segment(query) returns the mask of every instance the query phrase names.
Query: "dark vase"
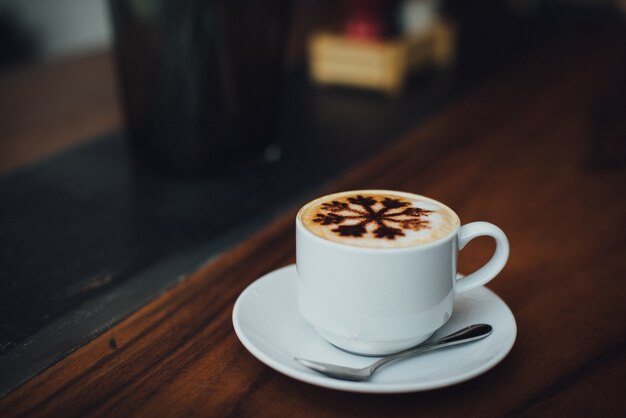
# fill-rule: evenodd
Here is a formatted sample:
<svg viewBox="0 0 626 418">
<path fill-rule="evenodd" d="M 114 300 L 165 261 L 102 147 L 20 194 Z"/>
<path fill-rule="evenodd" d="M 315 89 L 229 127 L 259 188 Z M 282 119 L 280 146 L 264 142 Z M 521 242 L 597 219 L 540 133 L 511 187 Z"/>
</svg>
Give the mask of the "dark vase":
<svg viewBox="0 0 626 418">
<path fill-rule="evenodd" d="M 129 145 L 136 160 L 170 172 L 187 174 L 221 172 L 256 166 L 267 160 L 268 149 L 276 149 L 278 143 L 276 129 L 279 107 L 290 2 L 284 0 L 109 0 L 115 35 L 115 44 Z"/>
</svg>

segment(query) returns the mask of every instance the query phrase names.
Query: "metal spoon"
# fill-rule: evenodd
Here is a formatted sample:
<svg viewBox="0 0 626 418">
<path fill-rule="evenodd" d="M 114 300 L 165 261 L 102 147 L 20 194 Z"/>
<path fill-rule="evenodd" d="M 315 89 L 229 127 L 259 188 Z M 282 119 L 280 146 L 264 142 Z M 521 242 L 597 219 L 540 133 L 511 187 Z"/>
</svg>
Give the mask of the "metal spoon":
<svg viewBox="0 0 626 418">
<path fill-rule="evenodd" d="M 423 352 L 479 340 L 486 337 L 492 333 L 492 326 L 485 324 L 474 324 L 449 335 L 436 340 L 428 341 L 417 346 L 383 357 L 372 364 L 363 368 L 353 368 L 330 364 L 296 357 L 295 360 L 307 367 L 318 372 L 333 378 L 354 381 L 361 381 L 366 380 L 380 367 L 390 362 L 408 357 Z"/>
</svg>

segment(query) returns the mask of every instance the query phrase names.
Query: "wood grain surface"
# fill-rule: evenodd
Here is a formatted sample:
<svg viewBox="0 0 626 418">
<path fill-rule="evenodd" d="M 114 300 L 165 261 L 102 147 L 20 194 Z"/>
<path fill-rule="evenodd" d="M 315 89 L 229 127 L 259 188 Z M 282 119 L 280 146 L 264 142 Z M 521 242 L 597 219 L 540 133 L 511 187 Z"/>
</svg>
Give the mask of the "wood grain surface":
<svg viewBox="0 0 626 418">
<path fill-rule="evenodd" d="M 605 109 L 624 108 L 626 67 L 623 30 L 611 30 L 588 39 L 559 42 L 519 64 L 515 70 L 473 92 L 367 162 L 351 170 L 327 188 L 327 192 L 356 188 L 389 188 L 429 195 L 454 207 L 464 223 L 485 219 L 502 227 L 511 241 L 511 257 L 505 270 L 489 285 L 511 308 L 518 323 L 518 338 L 510 354 L 494 369 L 470 381 L 451 387 L 427 392 L 398 395 L 365 395 L 334 391 L 305 384 L 283 376 L 256 360 L 239 342 L 230 323 L 233 305 L 240 292 L 260 275 L 294 261 L 293 207 L 269 226 L 194 273 L 186 281 L 1 400 L 0 417 L 33 416 L 269 416 L 309 417 L 334 416 L 433 416 L 441 417 L 556 416 L 625 416 L 623 385 L 626 372 L 626 234 L 626 167 L 618 157 L 626 136 L 623 114 Z M 461 252 L 461 271 L 470 271 L 481 265 L 493 249 L 491 241 L 479 239 Z"/>
</svg>

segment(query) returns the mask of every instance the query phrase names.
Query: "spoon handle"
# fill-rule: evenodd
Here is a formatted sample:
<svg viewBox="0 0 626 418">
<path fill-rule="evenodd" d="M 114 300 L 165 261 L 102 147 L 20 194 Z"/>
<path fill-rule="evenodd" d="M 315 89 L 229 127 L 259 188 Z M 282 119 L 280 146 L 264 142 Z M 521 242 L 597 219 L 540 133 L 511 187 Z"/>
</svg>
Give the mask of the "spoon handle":
<svg viewBox="0 0 626 418">
<path fill-rule="evenodd" d="M 429 341 L 417 346 L 384 357 L 373 363 L 369 367 L 371 373 L 383 365 L 396 360 L 412 356 L 413 355 L 419 353 L 478 340 L 488 336 L 492 331 L 492 327 L 487 324 L 475 324 L 462 329 L 452 334 L 433 341 Z"/>
</svg>

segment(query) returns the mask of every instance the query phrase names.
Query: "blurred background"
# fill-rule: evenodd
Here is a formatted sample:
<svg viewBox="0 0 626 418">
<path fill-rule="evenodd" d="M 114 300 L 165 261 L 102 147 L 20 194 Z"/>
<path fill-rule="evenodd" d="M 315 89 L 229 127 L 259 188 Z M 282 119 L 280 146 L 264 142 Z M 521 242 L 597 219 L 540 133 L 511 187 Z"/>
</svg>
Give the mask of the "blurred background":
<svg viewBox="0 0 626 418">
<path fill-rule="evenodd" d="M 604 39 L 624 39 L 625 0 L 387 0 L 178 0 L 0 0 L 0 340 L 1 394 L 85 343 L 272 219 L 318 193 L 330 181 L 420 126 L 424 121 L 480 87 L 524 67 L 530 58 L 549 60 L 545 51 L 573 48 L 604 32 Z M 626 160 L 623 130 L 603 127 L 624 126 L 624 86 L 618 85 L 598 110 L 598 131 L 589 147 L 590 160 L 605 169 Z"/>
<path fill-rule="evenodd" d="M 105 0 L 60 0 L 56 1 L 34 0 L 21 1 L 17 0 L 1 0 L 0 5 L 0 18 L 2 34 L 2 64 L 3 70 L 13 67 L 57 59 L 78 54 L 107 49 L 111 46 L 112 33 Z"/>
<path fill-rule="evenodd" d="M 233 117 L 230 125 L 196 126 L 174 141 L 163 133 L 172 124 L 177 132 L 192 122 L 183 113 L 202 120 L 233 103 L 233 94 L 212 90 L 211 82 L 253 90 L 238 102 L 249 103 L 266 96 L 281 95 L 279 106 L 314 106 L 299 114 L 331 119 L 349 134 L 362 136 L 360 143 L 375 145 L 381 141 L 381 132 L 396 126 L 383 137 L 394 138 L 421 115 L 523 59 L 524 54 L 556 37 L 581 36 L 610 22 L 622 22 L 625 8 L 623 0 L 523 0 L 466 2 L 450 0 L 414 0 L 274 1 L 262 9 L 267 13 L 248 16 L 242 11 L 254 9 L 254 2 L 240 1 L 220 9 L 219 2 L 186 1 L 174 7 L 166 1 L 146 0 L 111 1 L 101 0 L 0 0 L 0 70 L 2 91 L 0 129 L 0 174 L 103 132 L 119 129 L 125 121 L 134 155 L 171 171 L 198 172 L 211 160 L 210 153 L 233 153 L 212 143 L 211 149 L 201 149 L 199 137 L 208 136 L 207 129 L 224 129 L 213 138 L 235 130 L 242 125 Z M 251 149 L 251 155 L 268 153 L 267 158 L 277 160 L 286 144 L 271 144 L 279 135 L 266 126 L 262 129 L 275 139 L 262 138 L 243 144 L 231 137 L 228 142 Z M 207 64 L 194 59 L 202 55 L 213 62 L 226 62 L 219 44 L 238 55 L 229 69 L 215 69 L 213 76 L 190 76 L 213 71 Z M 222 96 L 216 100 L 199 103 L 179 83 L 205 97 Z M 27 141 L 36 125 L 49 137 L 44 141 Z M 54 132 L 55 123 L 62 123 L 63 116 L 74 122 L 61 135 Z M 269 117 L 243 108 L 241 118 L 257 117 L 256 126 Z M 27 76 L 29 87 L 9 99 L 15 85 Z M 231 33 L 220 36 L 215 28 L 219 22 L 240 34 L 238 39 Z M 175 115 L 168 100 L 189 103 Z M 264 91 L 259 90 L 264 81 L 243 83 L 253 78 L 271 80 Z M 264 48 L 250 44 L 252 37 L 260 41 L 267 36 Z M 160 97 L 141 91 L 141 85 L 162 93 Z M 228 81 L 217 73 L 226 71 L 237 74 Z M 146 101 L 162 102 L 161 108 L 147 108 Z M 195 138 L 195 145 L 181 143 L 180 137 Z M 274 61 L 261 61 L 262 57 L 282 60 L 280 68 Z M 64 92 L 66 82 L 80 88 Z M 257 51 L 247 64 L 241 58 Z M 269 105 L 267 112 L 274 114 L 281 110 Z M 240 131 L 234 135 L 248 138 L 251 133 Z M 239 68 L 256 66 L 256 70 L 243 72 Z M 147 152 L 158 142 L 162 149 Z M 175 28 L 194 28 L 186 34 Z M 168 114 L 167 122 L 153 123 Z M 368 124 L 356 123 L 355 118 L 368 120 Z M 140 139 L 150 135 L 149 145 Z M 280 142 L 291 140 L 283 133 Z M 192 151 L 184 156 L 183 146 Z M 334 115 L 336 108 L 346 114 Z M 268 37 L 280 36 L 276 43 Z M 35 75 L 47 73 L 47 79 Z M 242 165 L 254 165 L 247 159 Z"/>
<path fill-rule="evenodd" d="M 111 49 L 113 41 L 113 30 L 107 0 L 0 0 L 1 57 L 2 70 L 98 51 Z M 389 14 L 397 13 L 401 16 L 377 16 L 388 22 L 396 20 L 395 25 L 402 25 L 401 20 L 410 21 L 412 15 L 429 15 L 415 18 L 414 27 L 424 23 L 419 18 L 427 20 L 432 17 L 430 9 L 444 10 L 447 15 L 451 14 L 461 19 L 473 20 L 482 17 L 481 23 L 491 22 L 483 30 L 505 29 L 508 33 L 516 30 L 505 23 L 515 20 L 520 25 L 552 10 L 556 25 L 573 14 L 586 15 L 585 20 L 597 19 L 601 14 L 624 12 L 624 2 L 620 0 L 518 0 L 498 1 L 480 0 L 468 5 L 461 1 L 418 0 L 414 1 L 378 1 L 390 9 Z M 349 13 L 350 7 L 358 9 L 360 1 L 329 1 L 294 0 L 293 27 L 291 45 L 293 50 L 301 52 L 311 31 L 344 21 Z M 364 1 L 367 7 L 378 2 Z M 510 20 L 499 20 L 506 17 Z"/>
</svg>

